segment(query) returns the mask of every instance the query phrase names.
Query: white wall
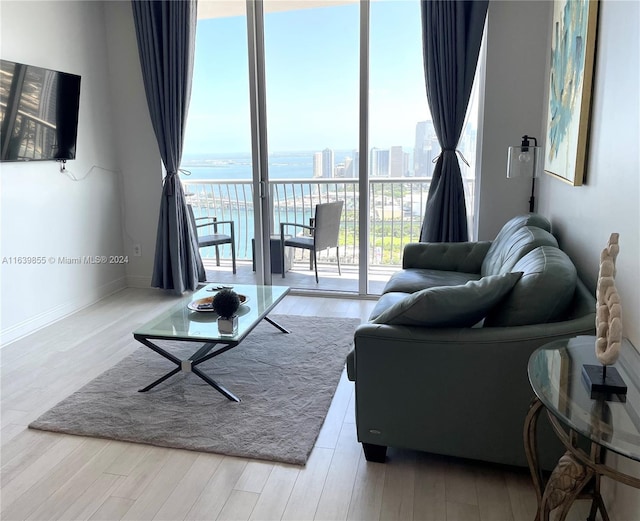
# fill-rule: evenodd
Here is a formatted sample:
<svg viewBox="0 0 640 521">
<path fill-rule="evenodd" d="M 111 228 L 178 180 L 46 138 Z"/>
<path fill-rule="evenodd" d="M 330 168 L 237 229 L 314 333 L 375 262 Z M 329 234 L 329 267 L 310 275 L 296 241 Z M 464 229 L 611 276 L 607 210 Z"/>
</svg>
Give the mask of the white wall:
<svg viewBox="0 0 640 521">
<path fill-rule="evenodd" d="M 640 349 L 640 83 L 640 39 L 638 29 L 640 25 L 640 3 L 635 1 L 602 0 L 600 10 L 589 154 L 586 180 L 583 186 L 573 187 L 548 176 L 542 177 L 540 185 L 540 211 L 549 218 L 562 246 L 575 262 L 582 278 L 593 290 L 597 279 L 599 256 L 612 232 L 620 232 L 620 253 L 617 260 L 616 284 L 622 301 L 624 335 L 629 338 L 636 348 Z M 640 519 L 640 491 L 620 484 L 614 488 L 614 516 L 617 521 L 636 520 Z M 640 476 L 640 464 L 632 464 L 621 459 L 619 466 Z"/>
<path fill-rule="evenodd" d="M 28 163 L 2 163 L 0 167 L 1 211 L 1 257 L 27 256 L 66 257 L 122 254 L 120 175 L 96 168 L 83 180 L 75 182 L 59 172 L 57 162 L 47 161 Z M 68 170 L 80 179 L 95 166 L 112 170 L 119 169 L 118 155 L 114 149 L 106 50 L 103 5 L 98 2 L 25 2 L 2 0 L 1 4 L 1 58 L 81 75 L 81 93 L 77 150 L 77 160 L 67 162 Z M 3 342 L 8 342 L 93 302 L 125 285 L 125 267 L 121 265 L 61 265 L 56 262 L 43 265 L 18 265 L 3 263 L 1 267 L 1 322 Z"/>
<path fill-rule="evenodd" d="M 124 246 L 132 261 L 127 266 L 127 285 L 135 287 L 150 287 L 151 281 L 161 194 L 163 169 L 158 147 L 151 123 L 142 78 L 130 2 L 126 1 L 105 1 L 105 16 L 110 74 L 109 80 L 112 93 L 117 146 L 124 176 L 124 191 L 125 221 Z M 140 244 L 142 255 L 138 257 L 131 257 L 133 244 Z"/>
<path fill-rule="evenodd" d="M 640 202 L 639 160 L 640 126 L 639 35 L 640 4 L 636 2 L 604 0 L 600 5 L 599 28 L 592 108 L 591 131 L 586 179 L 584 186 L 574 187 L 545 175 L 540 181 L 540 211 L 549 217 L 559 241 L 575 262 L 583 278 L 591 288 L 595 288 L 600 253 L 612 232 L 619 232 L 621 252 L 617 260 L 617 284 L 623 304 L 625 333 L 636 347 L 640 347 Z"/>
<path fill-rule="evenodd" d="M 536 0 L 498 1 L 489 2 L 486 36 L 487 51 L 486 64 L 485 93 L 483 108 L 481 174 L 479 195 L 480 205 L 478 213 L 478 239 L 491 240 L 510 217 L 528 212 L 531 187 L 531 181 L 526 179 L 506 179 L 507 150 L 509 146 L 520 144 L 522 135 L 529 135 L 540 139 L 542 132 L 541 108 L 543 104 L 546 81 L 544 72 L 548 58 L 547 29 L 550 18 L 550 3 Z"/>
</svg>

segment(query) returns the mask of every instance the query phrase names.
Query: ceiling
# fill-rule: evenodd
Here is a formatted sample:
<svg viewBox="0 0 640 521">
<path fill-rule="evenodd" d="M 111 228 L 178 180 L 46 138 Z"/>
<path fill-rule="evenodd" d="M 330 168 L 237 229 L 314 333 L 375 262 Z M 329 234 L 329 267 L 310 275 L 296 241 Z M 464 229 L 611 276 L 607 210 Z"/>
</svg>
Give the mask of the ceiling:
<svg viewBox="0 0 640 521">
<path fill-rule="evenodd" d="M 246 0 L 198 0 L 198 19 L 225 17 L 242 16 L 246 16 Z M 360 0 L 266 0 L 263 4 L 265 13 L 286 11 L 311 8 L 326 7 L 355 3 Z"/>
</svg>

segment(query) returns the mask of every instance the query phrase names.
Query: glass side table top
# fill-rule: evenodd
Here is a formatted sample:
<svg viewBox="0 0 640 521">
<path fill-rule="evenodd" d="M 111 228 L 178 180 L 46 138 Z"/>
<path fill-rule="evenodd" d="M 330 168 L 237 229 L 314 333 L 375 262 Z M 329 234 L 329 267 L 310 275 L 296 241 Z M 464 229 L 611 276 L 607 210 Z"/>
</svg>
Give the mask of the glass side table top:
<svg viewBox="0 0 640 521">
<path fill-rule="evenodd" d="M 634 460 L 640 461 L 640 370 L 639 355 L 627 341 L 623 342 L 620 359 L 614 365 L 622 377 L 628 389 L 625 402 L 618 399 L 608 400 L 591 398 L 589 389 L 583 379 L 581 367 L 585 364 L 599 365 L 595 352 L 595 336 L 579 336 L 574 338 L 555 341 L 539 348 L 531 356 L 528 367 L 529 379 L 534 392 L 548 410 L 552 412 L 563 423 L 580 434 L 604 447 Z"/>
<path fill-rule="evenodd" d="M 225 343 L 233 343 L 240 342 L 286 295 L 289 291 L 289 287 L 275 286 L 233 285 L 233 290 L 237 293 L 247 297 L 246 304 L 240 306 L 237 313 L 238 317 L 238 327 L 236 333 L 232 335 L 221 335 L 218 330 L 217 320 L 219 315 L 212 311 L 193 311 L 187 307 L 190 302 L 215 295 L 215 284 L 211 284 L 182 299 L 168 310 L 136 330 L 133 334 L 150 338 L 190 340 L 199 341 L 214 341 L 219 340 Z"/>
</svg>

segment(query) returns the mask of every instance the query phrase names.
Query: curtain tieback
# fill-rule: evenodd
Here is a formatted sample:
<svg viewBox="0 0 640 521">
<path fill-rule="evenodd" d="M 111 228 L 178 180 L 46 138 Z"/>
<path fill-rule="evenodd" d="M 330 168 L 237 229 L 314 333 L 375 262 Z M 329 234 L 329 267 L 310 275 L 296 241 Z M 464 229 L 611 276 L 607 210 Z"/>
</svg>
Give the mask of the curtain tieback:
<svg viewBox="0 0 640 521">
<path fill-rule="evenodd" d="M 448 152 L 452 152 L 456 153 L 465 164 L 469 167 L 471 166 L 459 149 L 453 148 L 444 148 L 446 149 L 442 149 L 441 153 L 432 160 L 432 163 L 436 163 L 443 153 Z"/>
<path fill-rule="evenodd" d="M 170 182 L 169 181 L 173 181 L 173 179 L 176 175 L 176 171 L 170 171 L 172 172 L 167 172 L 165 177 L 164 180 L 164 184 L 166 185 L 166 189 L 165 194 L 168 196 L 173 196 L 174 193 L 173 188 L 173 182 Z M 167 185 L 168 182 L 170 183 Z"/>
<path fill-rule="evenodd" d="M 176 176 L 176 172 L 182 173 L 186 175 L 191 175 L 191 172 L 187 170 L 180 168 L 175 172 L 167 172 L 167 173 L 164 179 L 164 183 L 166 183 L 170 176 Z M 167 188 L 166 195 L 170 196 L 173 195 L 173 185 L 169 185 Z"/>
</svg>

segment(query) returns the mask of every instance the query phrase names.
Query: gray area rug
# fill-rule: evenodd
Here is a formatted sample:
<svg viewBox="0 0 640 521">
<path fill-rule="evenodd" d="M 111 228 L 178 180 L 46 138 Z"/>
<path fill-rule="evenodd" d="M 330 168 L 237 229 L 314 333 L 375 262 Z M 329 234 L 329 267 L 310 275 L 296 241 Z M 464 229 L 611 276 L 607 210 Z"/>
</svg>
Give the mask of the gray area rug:
<svg viewBox="0 0 640 521">
<path fill-rule="evenodd" d="M 304 465 L 313 447 L 329 407 L 353 340 L 353 333 L 360 320 L 348 319 L 274 315 L 272 318 L 291 331 L 287 336 L 264 321 L 237 347 L 200 365 L 202 370 L 243 400 L 239 403 L 230 401 L 194 374 L 180 372 L 145 394 L 139 390 L 176 366 L 144 346 L 30 423 L 30 428 L 223 454 Z M 170 345 L 179 358 L 186 358 L 202 344 L 158 341 L 161 345 Z"/>
</svg>

